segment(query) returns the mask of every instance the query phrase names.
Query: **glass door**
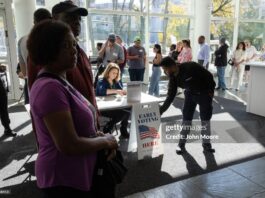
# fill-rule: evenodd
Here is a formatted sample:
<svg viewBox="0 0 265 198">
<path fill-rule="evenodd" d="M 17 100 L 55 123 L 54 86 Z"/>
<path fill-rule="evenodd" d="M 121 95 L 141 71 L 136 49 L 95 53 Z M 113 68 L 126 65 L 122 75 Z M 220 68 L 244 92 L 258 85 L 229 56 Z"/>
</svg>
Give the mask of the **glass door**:
<svg viewBox="0 0 265 198">
<path fill-rule="evenodd" d="M 10 58 L 9 54 L 8 41 L 8 34 L 6 22 L 5 11 L 6 10 L 0 9 L 0 64 L 6 68 L 6 72 L 8 81 L 9 96 L 12 96 L 13 94 L 13 90 L 11 85 L 12 81 L 10 80 L 11 70 Z"/>
</svg>

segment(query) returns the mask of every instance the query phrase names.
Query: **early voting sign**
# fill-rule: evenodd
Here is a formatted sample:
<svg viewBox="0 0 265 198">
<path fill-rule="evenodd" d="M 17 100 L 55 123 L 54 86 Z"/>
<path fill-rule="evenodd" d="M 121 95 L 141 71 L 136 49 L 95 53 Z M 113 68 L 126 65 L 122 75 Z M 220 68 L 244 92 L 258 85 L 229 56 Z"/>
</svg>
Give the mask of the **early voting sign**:
<svg viewBox="0 0 265 198">
<path fill-rule="evenodd" d="M 163 150 L 161 142 L 161 138 L 160 121 L 161 123 L 158 103 L 154 102 L 155 103 L 150 103 L 145 105 L 139 104 L 134 105 L 134 117 L 136 134 L 137 138 L 137 142 L 138 160 L 142 159 L 145 157 L 156 157 L 162 154 L 163 154 Z"/>
</svg>

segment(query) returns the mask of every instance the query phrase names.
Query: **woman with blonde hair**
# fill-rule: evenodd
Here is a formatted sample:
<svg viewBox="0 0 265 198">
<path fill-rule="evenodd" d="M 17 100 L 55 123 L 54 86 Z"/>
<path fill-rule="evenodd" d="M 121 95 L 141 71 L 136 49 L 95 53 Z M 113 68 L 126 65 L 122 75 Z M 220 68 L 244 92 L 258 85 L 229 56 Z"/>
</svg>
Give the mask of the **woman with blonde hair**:
<svg viewBox="0 0 265 198">
<path fill-rule="evenodd" d="M 182 40 L 183 47 L 181 52 L 180 53 L 178 57 L 178 63 L 181 63 L 188 62 L 192 61 L 192 52 L 190 44 L 190 40 L 186 39 L 187 40 Z"/>
<path fill-rule="evenodd" d="M 97 84 L 96 91 L 96 95 L 99 96 L 104 96 L 113 94 L 126 95 L 126 91 L 122 90 L 122 86 L 120 82 L 120 69 L 118 65 L 114 63 L 109 63 L 111 64 L 108 64 L 105 70 L 102 75 L 103 77 Z"/>
<path fill-rule="evenodd" d="M 103 74 L 103 78 L 98 81 L 96 88 L 96 95 L 99 96 L 105 96 L 114 94 L 125 95 L 126 95 L 126 91 L 122 89 L 122 86 L 120 82 L 120 69 L 118 65 L 114 63 L 109 63 L 106 68 Z M 104 126 L 103 131 L 105 133 L 111 133 L 113 128 L 115 124 L 121 121 L 121 125 L 120 130 L 122 136 L 126 138 L 130 137 L 127 131 L 128 121 L 131 112 L 126 109 L 122 110 L 113 110 L 103 111 L 102 110 L 101 115 L 111 118 L 111 120 Z"/>
</svg>

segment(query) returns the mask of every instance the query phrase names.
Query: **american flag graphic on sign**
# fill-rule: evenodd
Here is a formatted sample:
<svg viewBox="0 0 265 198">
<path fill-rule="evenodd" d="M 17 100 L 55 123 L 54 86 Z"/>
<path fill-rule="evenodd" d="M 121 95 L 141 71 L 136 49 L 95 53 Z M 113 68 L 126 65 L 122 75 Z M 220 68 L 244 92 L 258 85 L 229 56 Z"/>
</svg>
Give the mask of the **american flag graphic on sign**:
<svg viewBox="0 0 265 198">
<path fill-rule="evenodd" d="M 157 129 L 153 127 L 149 127 L 144 125 L 140 125 L 138 126 L 139 130 L 140 138 L 141 140 L 147 138 L 160 138 L 160 136 L 157 130 L 155 130 Z"/>
</svg>

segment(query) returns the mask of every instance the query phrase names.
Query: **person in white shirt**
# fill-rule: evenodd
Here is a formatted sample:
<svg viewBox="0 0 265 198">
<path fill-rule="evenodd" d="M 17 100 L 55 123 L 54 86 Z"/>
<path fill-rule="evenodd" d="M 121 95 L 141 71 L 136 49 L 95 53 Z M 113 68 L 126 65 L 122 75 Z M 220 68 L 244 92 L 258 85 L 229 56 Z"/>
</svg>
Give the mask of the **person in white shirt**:
<svg viewBox="0 0 265 198">
<path fill-rule="evenodd" d="M 201 35 L 198 39 L 198 44 L 199 42 L 200 47 L 197 58 L 198 59 L 198 63 L 207 69 L 208 69 L 209 65 L 209 59 L 210 49 L 208 44 L 206 43 L 205 42 L 205 36 Z"/>
<path fill-rule="evenodd" d="M 246 85 L 245 83 L 246 87 L 248 82 L 249 77 L 249 73 L 250 67 L 248 63 L 255 60 L 255 59 L 257 55 L 257 51 L 255 47 L 250 44 L 252 43 L 248 40 L 245 40 L 244 42 L 246 46 L 246 59 L 245 74 L 245 81 Z"/>
<path fill-rule="evenodd" d="M 28 35 L 24 35 L 26 36 L 21 37 L 18 42 L 18 59 L 21 71 L 21 73 L 24 75 L 20 77 L 23 77 L 25 81 L 24 90 L 24 99 L 25 104 L 28 104 L 29 102 L 28 82 L 28 67 L 27 63 L 28 55 L 27 45 Z M 44 8 L 39 8 L 34 12 L 33 17 L 34 25 L 38 24 L 39 23 L 44 20 L 53 18 L 52 17 L 50 11 Z"/>
<path fill-rule="evenodd" d="M 231 88 L 235 88 L 236 91 L 238 91 L 242 83 L 245 66 L 246 54 L 246 50 L 245 43 L 243 42 L 239 42 L 236 48 L 236 49 L 233 53 L 232 59 L 234 64 L 233 63 L 232 69 L 232 73 L 230 85 L 231 85 Z M 237 86 L 233 87 L 236 75 L 237 77 L 236 85 Z"/>
</svg>

